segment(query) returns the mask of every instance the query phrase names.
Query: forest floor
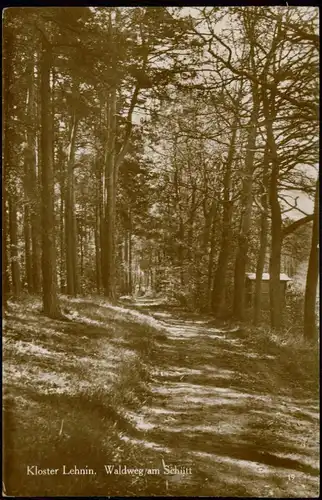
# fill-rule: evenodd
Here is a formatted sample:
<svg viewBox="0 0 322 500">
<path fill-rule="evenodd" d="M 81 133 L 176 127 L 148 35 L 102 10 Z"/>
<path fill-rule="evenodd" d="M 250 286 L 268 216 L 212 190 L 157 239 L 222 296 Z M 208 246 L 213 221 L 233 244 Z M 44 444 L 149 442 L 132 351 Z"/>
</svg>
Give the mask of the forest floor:
<svg viewBox="0 0 322 500">
<path fill-rule="evenodd" d="M 52 321 L 40 313 L 40 301 L 33 298 L 11 304 L 3 322 L 4 412 L 4 494 L 12 496 L 50 496 L 129 495 L 292 497 L 312 498 L 319 496 L 319 363 L 317 351 L 303 343 L 281 344 L 256 332 L 166 307 L 163 303 L 143 298 L 125 305 L 112 306 L 100 298 L 62 299 L 68 321 Z M 27 467 L 37 465 L 39 469 L 58 468 L 57 475 L 27 474 Z M 63 474 L 63 465 L 67 472 L 73 468 L 93 468 L 94 475 Z M 117 474 L 119 464 L 124 474 Z"/>
</svg>

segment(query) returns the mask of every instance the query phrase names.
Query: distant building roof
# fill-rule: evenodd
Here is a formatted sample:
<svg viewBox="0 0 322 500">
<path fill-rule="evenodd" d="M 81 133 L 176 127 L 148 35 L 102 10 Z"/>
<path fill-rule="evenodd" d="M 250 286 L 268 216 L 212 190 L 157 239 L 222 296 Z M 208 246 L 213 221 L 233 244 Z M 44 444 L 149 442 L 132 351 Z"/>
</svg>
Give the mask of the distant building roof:
<svg viewBox="0 0 322 500">
<path fill-rule="evenodd" d="M 290 277 L 283 273 L 281 273 L 280 276 L 280 281 L 292 281 L 292 279 Z M 246 273 L 246 276 L 251 280 L 256 280 L 256 273 Z M 269 273 L 263 273 L 262 276 L 262 281 L 267 281 L 271 278 L 270 277 Z"/>
</svg>

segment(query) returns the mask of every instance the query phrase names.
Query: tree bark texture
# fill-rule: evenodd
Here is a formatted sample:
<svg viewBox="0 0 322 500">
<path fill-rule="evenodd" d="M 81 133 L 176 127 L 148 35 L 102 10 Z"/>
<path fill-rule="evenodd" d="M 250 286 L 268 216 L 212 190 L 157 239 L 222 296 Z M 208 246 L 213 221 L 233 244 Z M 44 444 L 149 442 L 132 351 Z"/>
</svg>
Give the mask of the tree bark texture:
<svg viewBox="0 0 322 500">
<path fill-rule="evenodd" d="M 40 65 L 41 81 L 40 94 L 41 92 L 41 159 L 42 165 L 41 178 L 42 192 L 41 190 L 42 242 L 42 265 L 43 287 L 43 304 L 44 312 L 47 316 L 55 318 L 60 315 L 57 291 L 55 236 L 54 211 L 54 184 L 53 159 L 52 151 L 53 145 L 52 120 L 50 77 L 52 62 L 52 48 L 48 41 L 43 39 Z"/>
<path fill-rule="evenodd" d="M 316 298 L 319 275 L 319 178 L 316 185 L 314 212 L 314 216 L 312 232 L 311 247 L 307 275 L 305 295 L 304 314 L 304 337 L 310 341 L 316 341 L 318 334 L 316 318 Z"/>
</svg>

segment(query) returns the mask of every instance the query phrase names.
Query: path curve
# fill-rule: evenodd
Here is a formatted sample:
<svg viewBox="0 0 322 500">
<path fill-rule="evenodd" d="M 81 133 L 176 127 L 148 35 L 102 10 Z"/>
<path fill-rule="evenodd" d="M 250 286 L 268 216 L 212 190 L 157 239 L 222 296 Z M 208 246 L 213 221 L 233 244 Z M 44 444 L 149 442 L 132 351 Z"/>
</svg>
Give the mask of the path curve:
<svg viewBox="0 0 322 500">
<path fill-rule="evenodd" d="M 287 395 L 267 391 L 267 380 L 279 361 L 274 354 L 256 348 L 256 343 L 249 344 L 249 338 L 238 328 L 213 327 L 206 319 L 188 319 L 175 316 L 166 311 L 149 311 L 149 302 L 141 300 L 134 305 L 159 321 L 166 333 L 166 338 L 157 341 L 151 357 L 154 368 L 151 386 L 152 395 L 139 412 L 127 411 L 127 417 L 142 437 L 123 434 L 122 439 L 145 449 L 155 450 L 156 462 L 176 466 L 178 470 L 192 473 L 168 475 L 166 479 L 166 488 L 169 494 L 189 494 L 193 491 L 200 495 L 237 496 L 311 497 L 318 495 L 319 453 L 317 438 L 319 413 L 318 400 L 314 398 L 297 397 L 291 389 Z"/>
</svg>

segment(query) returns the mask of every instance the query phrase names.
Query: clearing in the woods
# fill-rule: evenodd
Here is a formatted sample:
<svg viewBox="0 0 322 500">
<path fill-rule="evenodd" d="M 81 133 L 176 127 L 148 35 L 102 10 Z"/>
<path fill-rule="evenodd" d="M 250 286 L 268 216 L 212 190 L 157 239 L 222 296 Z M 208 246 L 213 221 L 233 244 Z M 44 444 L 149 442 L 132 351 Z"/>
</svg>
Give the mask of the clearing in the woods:
<svg viewBox="0 0 322 500">
<path fill-rule="evenodd" d="M 4 412 L 6 465 L 4 493 L 15 496 L 90 495 L 194 495 L 272 497 L 315 497 L 319 495 L 319 457 L 318 356 L 314 348 L 301 344 L 281 341 L 260 331 L 243 330 L 237 326 L 216 322 L 199 315 L 189 315 L 151 300 L 141 299 L 125 305 L 113 306 L 99 298 L 64 299 L 63 303 L 68 321 L 53 321 L 42 315 L 40 302 L 35 299 L 12 303 L 4 320 Z M 28 470 L 28 466 L 58 469 L 55 475 L 35 474 L 35 468 Z M 94 470 L 93 474 L 62 474 L 64 465 L 66 473 L 73 468 Z"/>
</svg>

